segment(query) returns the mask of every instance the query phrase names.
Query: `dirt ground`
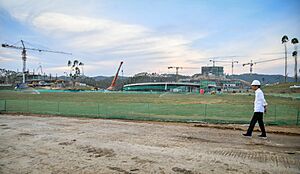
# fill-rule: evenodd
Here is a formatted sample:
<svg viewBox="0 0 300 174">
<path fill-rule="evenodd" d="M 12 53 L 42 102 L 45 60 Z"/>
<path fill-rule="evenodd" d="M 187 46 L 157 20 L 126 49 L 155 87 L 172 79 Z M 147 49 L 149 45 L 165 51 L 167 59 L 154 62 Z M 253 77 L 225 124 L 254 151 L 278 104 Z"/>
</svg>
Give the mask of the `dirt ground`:
<svg viewBox="0 0 300 174">
<path fill-rule="evenodd" d="M 126 173 L 182 173 L 186 174 L 199 173 L 260 173 L 264 174 L 271 173 L 300 173 L 300 136 L 268 133 L 268 140 L 263 140 L 256 137 L 256 132 L 252 139 L 241 137 L 242 130 L 217 129 L 210 127 L 199 127 L 182 124 L 146 122 L 134 122 L 115 120 L 91 119 L 55 117 L 20 116 L 14 115 L 0 115 L 0 173 Z"/>
</svg>

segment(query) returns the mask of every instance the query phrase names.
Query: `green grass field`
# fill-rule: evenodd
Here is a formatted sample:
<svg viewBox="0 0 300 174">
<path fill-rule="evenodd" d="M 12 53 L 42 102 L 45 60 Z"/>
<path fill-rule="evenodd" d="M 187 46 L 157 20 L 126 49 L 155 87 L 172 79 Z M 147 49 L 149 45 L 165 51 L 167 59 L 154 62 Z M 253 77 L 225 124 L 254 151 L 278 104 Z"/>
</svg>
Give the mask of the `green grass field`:
<svg viewBox="0 0 300 174">
<path fill-rule="evenodd" d="M 166 93 L 156 94 L 134 93 L 105 93 L 95 92 L 87 93 L 83 92 L 73 93 L 51 93 L 31 94 L 19 92 L 5 91 L 0 91 L 0 108 L 9 112 L 45 114 L 51 114 L 69 116 L 80 116 L 98 118 L 117 118 L 124 119 L 147 120 L 174 121 L 204 121 L 216 123 L 247 123 L 252 116 L 254 95 L 248 94 L 244 95 L 236 94 L 207 95 L 191 94 L 174 94 Z M 269 111 L 265 118 L 266 122 L 270 124 L 284 124 L 293 125 L 297 124 L 297 118 L 300 104 L 300 100 L 296 100 L 291 98 L 287 98 L 271 96 L 266 96 L 269 106 Z"/>
<path fill-rule="evenodd" d="M 280 94 L 278 93 L 285 94 L 300 94 L 300 89 L 291 89 L 290 86 L 297 85 L 299 85 L 299 81 L 298 83 L 292 82 L 290 83 L 282 83 L 274 85 L 268 86 L 263 87 L 264 92 L 269 93 L 276 93 Z"/>
</svg>

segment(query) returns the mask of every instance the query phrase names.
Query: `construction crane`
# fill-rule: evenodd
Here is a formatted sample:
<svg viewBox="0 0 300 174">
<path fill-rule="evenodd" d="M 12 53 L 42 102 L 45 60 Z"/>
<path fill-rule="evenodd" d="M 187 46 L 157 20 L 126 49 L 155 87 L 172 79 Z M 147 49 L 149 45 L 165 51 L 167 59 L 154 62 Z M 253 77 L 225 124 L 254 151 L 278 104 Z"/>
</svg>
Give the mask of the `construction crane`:
<svg viewBox="0 0 300 174">
<path fill-rule="evenodd" d="M 214 59 L 226 58 L 230 58 L 243 57 L 241 56 L 218 56 L 216 57 L 209 57 L 210 60 L 209 61 L 213 63 L 213 68 L 215 66 L 215 62 L 219 62 Z"/>
<path fill-rule="evenodd" d="M 21 39 L 22 47 L 16 46 L 17 45 L 2 44 L 2 47 L 7 48 L 17 49 L 22 50 L 22 54 L 21 52 L 23 63 L 23 81 L 21 82 L 25 83 L 26 81 L 26 68 L 27 54 L 27 50 L 42 52 L 46 52 L 62 54 L 73 55 L 70 53 L 68 53 L 60 51 L 45 50 L 36 48 L 29 48 L 25 47 L 24 41 L 22 40 Z"/>
<path fill-rule="evenodd" d="M 118 69 L 116 74 L 111 84 L 107 89 L 107 90 L 111 91 L 115 89 L 116 83 L 118 76 L 120 70 L 123 63 L 123 61 L 121 61 L 121 62 Z"/>
<path fill-rule="evenodd" d="M 253 65 L 260 63 L 262 63 L 274 61 L 283 59 L 285 57 L 280 57 L 282 58 L 277 58 L 271 59 L 260 61 L 253 62 L 253 60 L 252 60 L 249 62 L 242 65 L 245 66 L 249 65 L 250 67 L 250 75 L 252 75 L 253 69 Z"/>
<path fill-rule="evenodd" d="M 211 59 L 210 62 L 213 62 L 213 65 L 214 67 L 216 62 L 220 62 L 231 63 L 232 71 L 232 76 L 233 74 L 234 64 L 239 62 L 235 60 L 230 61 L 222 60 L 217 60 Z"/>
<path fill-rule="evenodd" d="M 200 68 L 192 67 L 183 67 L 169 66 L 168 69 L 175 69 L 176 71 L 176 81 L 177 83 L 179 79 L 178 75 L 179 69 L 198 69 Z"/>
</svg>

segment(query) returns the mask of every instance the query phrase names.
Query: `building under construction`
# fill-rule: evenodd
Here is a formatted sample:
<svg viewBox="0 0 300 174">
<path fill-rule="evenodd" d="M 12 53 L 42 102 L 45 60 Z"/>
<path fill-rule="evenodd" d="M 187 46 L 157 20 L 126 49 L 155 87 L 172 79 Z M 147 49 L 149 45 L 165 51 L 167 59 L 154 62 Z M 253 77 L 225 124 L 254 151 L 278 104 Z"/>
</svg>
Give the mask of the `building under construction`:
<svg viewBox="0 0 300 174">
<path fill-rule="evenodd" d="M 209 75 L 220 76 L 224 76 L 224 67 L 220 66 L 205 66 L 201 67 L 201 69 L 202 75 L 209 76 Z"/>
<path fill-rule="evenodd" d="M 240 92 L 248 86 L 250 85 L 245 82 L 241 81 L 242 80 L 227 79 L 224 74 L 224 67 L 220 66 L 205 66 L 201 67 L 202 73 L 194 75 L 190 78 L 182 79 L 178 79 L 178 69 L 182 69 L 185 67 L 176 67 L 176 82 L 158 82 L 136 83 L 124 85 L 123 90 L 125 91 L 129 91 L 162 92 L 185 92 L 200 93 L 201 88 L 206 92 L 213 92 L 211 91 L 220 92 Z"/>
</svg>

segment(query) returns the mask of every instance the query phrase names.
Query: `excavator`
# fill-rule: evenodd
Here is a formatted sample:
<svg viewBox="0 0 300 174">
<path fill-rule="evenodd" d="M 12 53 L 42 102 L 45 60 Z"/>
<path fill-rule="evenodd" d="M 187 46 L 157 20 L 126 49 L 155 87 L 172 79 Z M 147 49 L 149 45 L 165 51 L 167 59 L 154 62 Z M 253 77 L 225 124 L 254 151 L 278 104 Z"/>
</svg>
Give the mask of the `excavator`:
<svg viewBox="0 0 300 174">
<path fill-rule="evenodd" d="M 116 80 L 117 82 L 119 72 L 123 63 L 123 61 L 121 61 L 121 62 L 118 69 L 116 74 L 113 80 L 112 81 L 111 85 L 106 89 L 110 91 L 111 91 L 115 90 L 116 84 Z"/>
</svg>

